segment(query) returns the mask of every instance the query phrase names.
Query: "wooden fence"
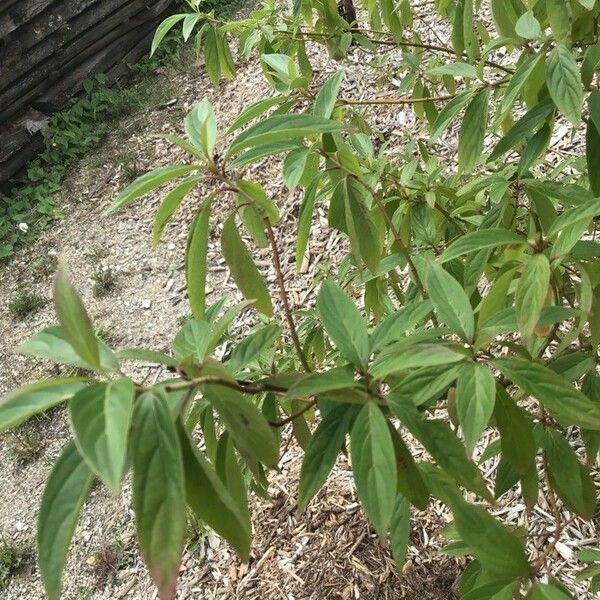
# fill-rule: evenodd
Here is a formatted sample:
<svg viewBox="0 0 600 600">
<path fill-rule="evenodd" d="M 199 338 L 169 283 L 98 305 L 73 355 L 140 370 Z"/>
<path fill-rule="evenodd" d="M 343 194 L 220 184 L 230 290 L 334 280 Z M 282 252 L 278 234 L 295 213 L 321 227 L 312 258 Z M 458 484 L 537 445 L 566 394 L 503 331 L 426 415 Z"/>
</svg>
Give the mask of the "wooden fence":
<svg viewBox="0 0 600 600">
<path fill-rule="evenodd" d="M 111 85 L 129 72 L 128 65 L 136 62 L 149 50 L 151 38 L 157 25 L 173 8 L 174 0 L 0 0 L 0 186 L 20 171 L 44 146 L 42 129 L 51 114 L 66 107 L 72 98 L 80 92 L 84 81 L 95 74 L 105 73 Z"/>
</svg>

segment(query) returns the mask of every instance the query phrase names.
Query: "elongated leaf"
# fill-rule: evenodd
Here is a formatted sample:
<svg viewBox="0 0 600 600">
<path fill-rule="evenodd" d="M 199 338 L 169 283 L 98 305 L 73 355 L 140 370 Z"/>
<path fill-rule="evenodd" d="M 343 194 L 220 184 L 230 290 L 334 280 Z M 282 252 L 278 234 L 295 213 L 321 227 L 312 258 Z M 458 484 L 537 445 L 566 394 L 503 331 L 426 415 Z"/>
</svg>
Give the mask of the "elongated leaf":
<svg viewBox="0 0 600 600">
<path fill-rule="evenodd" d="M 515 297 L 515 306 L 518 326 L 522 336 L 528 339 L 532 334 L 540 318 L 548 291 L 551 271 L 549 262 L 545 254 L 534 254 L 527 261 L 518 284 Z"/>
<path fill-rule="evenodd" d="M 460 284 L 441 265 L 431 262 L 427 278 L 426 286 L 432 302 L 440 318 L 456 333 L 466 340 L 471 342 L 475 329 L 473 311 L 466 293 Z"/>
<path fill-rule="evenodd" d="M 401 576 L 402 574 L 408 548 L 408 544 L 410 536 L 410 504 L 407 499 L 399 495 L 396 500 L 390 526 L 390 544 L 394 561 L 398 575 Z"/>
<path fill-rule="evenodd" d="M 351 433 L 351 455 L 354 478 L 359 498 L 369 518 L 375 529 L 380 536 L 386 535 L 390 524 L 395 504 L 397 477 L 393 442 L 388 428 L 387 421 L 376 404 L 370 402 L 362 408 L 353 425 Z"/>
<path fill-rule="evenodd" d="M 226 221 L 224 225 L 221 240 L 222 251 L 232 276 L 241 292 L 248 300 L 252 300 L 259 311 L 270 317 L 273 313 L 272 302 L 265 282 L 257 268 L 246 246 L 240 236 L 235 223 L 235 218 L 232 214 Z"/>
<path fill-rule="evenodd" d="M 186 278 L 188 296 L 193 316 L 198 319 L 203 319 L 205 314 L 205 295 L 207 268 L 208 245 L 212 199 L 212 195 L 203 205 L 194 220 L 190 229 L 187 243 L 185 260 Z"/>
<path fill-rule="evenodd" d="M 439 259 L 440 263 L 447 262 L 465 254 L 484 249 L 500 247 L 505 245 L 522 244 L 528 243 L 524 237 L 509 230 L 501 228 L 493 228 L 491 229 L 484 229 L 467 233 L 456 240 L 447 248 Z"/>
<path fill-rule="evenodd" d="M 72 537 L 83 505 L 89 493 L 93 479 L 92 473 L 77 451 L 74 442 L 70 442 L 65 448 L 53 468 L 45 488 L 38 517 L 38 532 L 37 536 L 38 552 L 38 560 L 42 579 L 48 600 L 59 600 L 61 596 L 61 579 Z"/>
<path fill-rule="evenodd" d="M 319 117 L 327 119 L 331 118 L 337 99 L 338 93 L 345 76 L 345 69 L 340 69 L 335 74 L 328 78 L 319 91 L 315 100 L 313 108 L 313 115 Z"/>
<path fill-rule="evenodd" d="M 527 393 L 542 402 L 551 414 L 563 425 L 576 425 L 593 430 L 600 430 L 600 406 L 594 403 L 581 392 L 571 385 L 562 377 L 542 365 L 520 358 L 494 359 L 493 364 L 509 379 Z"/>
<path fill-rule="evenodd" d="M 546 98 L 530 110 L 522 117 L 515 124 L 497 144 L 488 159 L 488 162 L 495 160 L 510 150 L 515 146 L 523 142 L 532 135 L 534 131 L 541 127 L 551 113 L 555 110 L 555 106 L 553 102 L 550 98 Z"/>
<path fill-rule="evenodd" d="M 467 363 L 462 367 L 458 377 L 456 392 L 457 413 L 462 430 L 467 450 L 472 453 L 483 431 L 486 427 L 493 413 L 496 393 L 494 377 L 486 366 L 476 363 Z"/>
<path fill-rule="evenodd" d="M 178 363 L 175 359 L 168 355 L 157 351 L 133 348 L 128 348 L 118 352 L 117 356 L 121 359 L 128 360 L 132 360 L 164 365 L 168 367 L 175 367 Z"/>
<path fill-rule="evenodd" d="M 350 428 L 351 421 L 357 413 L 357 406 L 341 405 L 328 412 L 319 424 L 309 442 L 303 459 L 300 476 L 298 495 L 298 510 L 303 511 L 314 496 L 322 487 L 333 467 L 343 445 L 345 437 Z"/>
<path fill-rule="evenodd" d="M 501 386 L 496 387 L 496 400 L 494 412 L 497 426 L 500 433 L 500 439 L 503 456 L 515 470 L 518 474 L 523 475 L 535 468 L 535 457 L 537 449 L 533 434 L 533 424 L 527 417 L 526 412 L 520 408 Z"/>
<path fill-rule="evenodd" d="M 285 396 L 290 399 L 306 398 L 337 390 L 348 390 L 360 387 L 358 383 L 354 378 L 354 373 L 352 369 L 343 367 L 339 367 L 320 373 L 314 373 L 302 378 L 291 386 Z"/>
<path fill-rule="evenodd" d="M 473 167 L 481 161 L 484 141 L 489 113 L 488 105 L 489 99 L 489 90 L 478 92 L 467 108 L 462 122 L 459 134 L 458 157 L 459 169 L 463 172 L 467 172 L 473 169 Z"/>
<path fill-rule="evenodd" d="M 296 138 L 303 138 L 315 134 L 332 133 L 341 130 L 340 124 L 330 120 L 310 115 L 290 114 L 292 115 L 278 115 L 270 117 L 250 127 L 238 136 L 231 145 L 227 155 L 232 156 L 247 148 L 258 146 L 262 144 L 271 144 L 278 141 Z"/>
<path fill-rule="evenodd" d="M 600 214 L 600 198 L 595 198 L 566 211 L 559 216 L 553 224 L 548 232 L 548 237 L 553 237 L 559 232 L 570 226 L 583 222 L 588 223 L 594 218 Z"/>
<path fill-rule="evenodd" d="M 56 312 L 61 326 L 68 341 L 82 359 L 94 369 L 99 369 L 101 365 L 98 344 L 90 319 L 80 298 L 70 280 L 68 271 L 65 265 L 61 264 L 57 271 L 54 284 L 54 300 Z"/>
<path fill-rule="evenodd" d="M 185 476 L 185 494 L 187 502 L 196 515 L 230 543 L 238 553 L 241 559 L 245 561 L 249 558 L 251 538 L 251 529 L 249 520 L 239 508 L 236 502 L 214 470 L 212 466 L 201 453 L 189 437 L 183 426 L 179 421 L 177 429 L 183 456 L 183 465 Z"/>
<path fill-rule="evenodd" d="M 550 95 L 558 108 L 576 128 L 580 125 L 584 94 L 580 73 L 574 54 L 566 45 L 559 44 L 549 53 L 546 74 L 546 81 Z"/>
<path fill-rule="evenodd" d="M 303 201 L 300 210 L 297 233 L 295 258 L 296 266 L 296 272 L 300 272 L 302 268 L 308 245 L 314 208 L 317 197 L 318 187 L 321 177 L 317 175 L 305 190 Z"/>
<path fill-rule="evenodd" d="M 592 118 L 588 122 L 586 132 L 586 157 L 590 187 L 592 191 L 596 196 L 600 195 L 600 133 Z M 600 113 L 597 118 L 600 120 Z M 598 92 L 593 92 L 593 94 L 598 94 Z"/>
<path fill-rule="evenodd" d="M 203 386 L 203 392 L 218 413 L 225 427 L 231 435 L 237 447 L 269 467 L 276 468 L 279 457 L 279 447 L 277 439 L 265 418 L 254 404 L 241 393 L 224 386 L 211 384 Z M 226 373 L 222 367 L 212 367 L 206 366 L 202 374 L 227 377 Z"/>
<path fill-rule="evenodd" d="M 574 600 L 573 596 L 552 584 L 547 584 L 536 582 L 526 597 L 526 600 Z"/>
<path fill-rule="evenodd" d="M 547 442 L 545 446 L 549 476 L 551 485 L 565 505 L 582 517 L 587 520 L 593 517 L 596 507 L 596 494 L 594 482 L 587 468 L 579 462 L 576 454 L 565 437 L 555 430 L 547 430 L 545 438 Z"/>
<path fill-rule="evenodd" d="M 185 487 L 182 454 L 179 438 L 164 396 L 153 392 L 148 392 L 138 399 L 133 436 L 133 503 L 136 519 L 137 536 L 144 559 L 159 590 L 159 598 L 167 600 L 173 598 L 185 539 Z"/>
<path fill-rule="evenodd" d="M 251 104 L 245 108 L 231 124 L 226 133 L 228 135 L 239 129 L 253 120 L 271 108 L 284 103 L 289 98 L 286 96 L 276 96 L 273 97 L 262 99 Z"/>
<path fill-rule="evenodd" d="M 161 42 L 170 30 L 178 23 L 186 18 L 188 14 L 176 14 L 168 17 L 160 24 L 155 33 L 153 39 L 151 46 L 151 51 L 150 55 L 153 56 Z"/>
<path fill-rule="evenodd" d="M 365 320 L 358 310 L 353 301 L 333 282 L 327 281 L 321 285 L 317 300 L 317 311 L 326 331 L 340 352 L 347 360 L 360 367 L 366 367 L 370 351 L 367 327 Z"/>
<path fill-rule="evenodd" d="M 159 168 L 143 175 L 137 179 L 118 195 L 107 211 L 108 215 L 114 213 L 124 208 L 140 197 L 151 191 L 160 187 L 168 182 L 203 168 L 198 165 L 173 165 Z"/>
<path fill-rule="evenodd" d="M 382 379 L 392 373 L 397 373 L 405 370 L 443 365 L 447 365 L 465 360 L 468 357 L 463 353 L 447 346 L 430 344 L 415 344 L 403 350 L 397 351 L 394 350 L 394 344 L 390 347 L 388 352 L 379 356 L 373 363 L 371 371 L 372 376 L 377 379 Z"/>
<path fill-rule="evenodd" d="M 185 180 L 168 193 L 163 200 L 156 213 L 152 232 L 153 246 L 156 247 L 160 241 L 165 227 L 179 206 L 192 189 L 202 180 L 202 176 L 193 176 Z"/>
<path fill-rule="evenodd" d="M 528 39 L 536 39 L 542 36 L 542 30 L 539 22 L 535 17 L 532 10 L 529 10 L 522 14 L 517 21 L 515 25 L 515 33 L 519 36 Z"/>
<path fill-rule="evenodd" d="M 234 348 L 228 363 L 230 370 L 235 373 L 246 366 L 258 357 L 262 351 L 271 346 L 276 339 L 280 337 L 281 333 L 281 328 L 276 324 L 270 324 L 245 338 Z"/>
<path fill-rule="evenodd" d="M 497 123 L 501 123 L 511 110 L 514 104 L 522 90 L 526 82 L 535 68 L 544 57 L 542 53 L 527 55 L 518 67 L 512 76 L 502 98 L 496 118 Z"/>
<path fill-rule="evenodd" d="M 76 366 L 86 370 L 91 366 L 79 356 L 69 341 L 63 329 L 57 326 L 51 326 L 45 328 L 34 335 L 22 345 L 17 348 L 17 352 L 41 358 L 47 359 L 60 364 Z M 97 338 L 101 367 L 115 372 L 119 367 L 118 359 L 106 344 Z"/>
<path fill-rule="evenodd" d="M 374 330 L 371 335 L 371 347 L 374 352 L 383 347 L 389 343 L 397 340 L 403 337 L 411 329 L 416 325 L 422 322 L 431 311 L 433 306 L 430 300 L 421 300 L 419 299 L 398 310 L 382 321 Z"/>
<path fill-rule="evenodd" d="M 211 161 L 215 146 L 217 137 L 217 124 L 214 110 L 210 102 L 206 98 L 193 108 L 187 116 L 185 120 L 185 128 L 187 137 L 197 148 L 201 149 L 204 155 Z"/>
<path fill-rule="evenodd" d="M 347 177 L 344 182 L 345 218 L 347 230 L 355 256 L 359 265 L 364 263 L 372 273 L 377 273 L 381 254 L 378 232 L 365 203 L 367 192 L 354 178 Z"/>
<path fill-rule="evenodd" d="M 491 499 L 491 495 L 479 470 L 474 463 L 467 458 L 465 447 L 452 431 L 447 423 L 441 420 L 424 419 L 418 414 L 414 405 L 397 393 L 392 393 L 388 398 L 388 402 L 392 411 L 407 428 L 414 437 L 420 441 L 440 467 L 457 481 L 461 485 L 485 498 Z"/>
<path fill-rule="evenodd" d="M 72 377 L 68 378 L 58 378 L 41 381 L 23 386 L 5 396 L 0 403 L 0 433 L 17 426 L 31 417 L 51 408 L 68 399 L 86 386 L 88 380 L 80 377 Z"/>
<path fill-rule="evenodd" d="M 430 137 L 432 142 L 435 142 L 454 119 L 460 111 L 473 97 L 473 92 L 469 91 L 465 91 L 460 94 L 448 102 L 440 112 L 437 117 L 431 128 L 431 132 Z"/>
<path fill-rule="evenodd" d="M 132 380 L 123 379 L 107 383 L 89 386 L 77 393 L 69 404 L 71 421 L 78 450 L 92 471 L 114 492 L 118 492 L 126 464 L 129 431 L 133 413 L 134 389 Z"/>
</svg>

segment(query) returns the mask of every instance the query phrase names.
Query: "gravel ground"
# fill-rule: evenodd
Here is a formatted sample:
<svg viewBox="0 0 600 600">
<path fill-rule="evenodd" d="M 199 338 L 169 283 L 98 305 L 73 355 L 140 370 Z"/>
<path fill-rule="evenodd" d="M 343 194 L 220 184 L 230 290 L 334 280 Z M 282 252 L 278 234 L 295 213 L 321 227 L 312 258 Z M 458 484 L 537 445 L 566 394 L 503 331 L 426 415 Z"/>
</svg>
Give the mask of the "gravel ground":
<svg viewBox="0 0 600 600">
<path fill-rule="evenodd" d="M 98 150 L 74 168 L 56 202 L 66 216 L 16 255 L 0 272 L 0 395 L 18 385 L 57 373 L 54 366 L 13 353 L 13 349 L 42 327 L 56 321 L 50 300 L 53 264 L 58 254 L 67 260 L 93 320 L 115 348 L 142 347 L 167 350 L 181 319 L 188 314 L 184 285 L 183 256 L 188 223 L 206 191 L 198 187 L 166 231 L 163 243 L 153 252 L 149 240 L 153 216 L 162 195 L 153 193 L 118 216 L 104 217 L 103 212 L 132 173 L 115 158 L 127 153 L 141 172 L 183 159 L 178 150 L 149 134 L 182 131 L 182 116 L 205 95 L 212 101 L 223 130 L 245 105 L 269 91 L 256 64 L 242 66 L 236 80 L 214 91 L 198 65 L 183 72 L 164 70 L 156 84 L 168 82 L 177 90 L 175 103 L 123 120 Z M 425 513 L 416 513 L 404 578 L 397 577 L 387 546 L 375 537 L 358 507 L 348 464 L 341 458 L 325 489 L 302 517 L 294 513 L 301 451 L 291 442 L 271 480 L 271 500 L 252 499 L 255 539 L 250 564 L 240 564 L 225 543 L 209 532 L 192 530 L 182 567 L 179 598 L 308 599 L 334 598 L 453 599 L 455 580 L 463 565 L 460 560 L 440 555 L 441 533 L 450 516 L 437 504 Z M 100 486 L 93 490 L 76 533 L 65 578 L 63 599 L 152 598 L 157 597 L 137 551 L 128 483 L 116 499 Z M 24 461 L 18 450 L 21 443 L 11 433 L 0 438 L 0 536 L 25 546 L 34 544 L 36 514 L 49 469 L 69 436 L 67 417 L 61 409 L 34 421 L 28 430 L 42 439 L 42 448 L 33 459 Z M 310 256 L 297 277 L 293 260 L 298 197 L 278 185 L 280 164 L 268 161 L 250 170 L 247 176 L 262 182 L 277 199 L 283 217 L 277 232 L 294 307 L 301 308 L 313 302 L 311 287 L 326 262 L 337 263 L 347 250 L 345 242 L 327 229 L 324 210 L 314 220 Z M 528 527 L 537 535 L 533 558 L 553 539 L 550 511 L 544 504 L 527 516 L 517 494 L 507 494 L 496 510 L 510 524 Z M 574 575 L 573 551 L 597 542 L 596 523 L 586 524 L 573 520 L 549 557 L 549 568 L 572 582 Z M 399 142 L 414 135 L 416 124 L 411 109 L 378 107 L 372 110 L 377 125 L 390 138 Z M 365 55 L 353 52 L 343 95 L 356 98 L 368 96 L 376 74 L 364 67 Z M 35 562 L 0 592 L 2 600 L 35 599 L 43 597 Z M 217 249 L 217 235 L 210 242 L 209 300 L 228 292 L 234 301 L 237 294 Z M 45 307 L 23 321 L 12 318 L 7 309 L 9 297 L 24 286 L 49 300 Z M 116 275 L 116 288 L 100 298 L 94 292 L 94 273 L 108 266 Z M 313 50 L 316 76 L 320 81 L 336 69 L 323 51 Z M 158 380 L 165 373 L 142 364 L 134 374 L 140 379 Z M 269 253 L 265 250 L 258 261 L 272 287 L 275 281 Z M 252 325 L 252 312 L 246 312 L 236 326 L 240 331 Z M 224 219 L 225 206 L 219 206 L 213 224 L 213 235 Z M 440 153 L 447 155 L 454 135 L 451 131 L 440 144 Z M 578 142 L 568 139 L 569 149 Z M 580 598 L 588 597 L 582 586 Z M 496 464 L 490 463 L 489 476 Z"/>
</svg>

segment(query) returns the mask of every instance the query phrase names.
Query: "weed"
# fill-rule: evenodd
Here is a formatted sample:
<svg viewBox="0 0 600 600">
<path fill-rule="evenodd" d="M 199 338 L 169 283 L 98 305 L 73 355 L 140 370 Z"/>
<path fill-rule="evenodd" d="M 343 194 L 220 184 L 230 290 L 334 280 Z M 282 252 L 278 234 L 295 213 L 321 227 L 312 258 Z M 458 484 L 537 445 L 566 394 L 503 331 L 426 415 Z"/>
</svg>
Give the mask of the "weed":
<svg viewBox="0 0 600 600">
<path fill-rule="evenodd" d="M 14 441 L 10 449 L 17 465 L 21 467 L 36 459 L 42 452 L 45 446 L 45 443 L 40 433 L 29 423 L 20 427 L 18 430 L 11 432 Z"/>
<path fill-rule="evenodd" d="M 138 156 L 132 151 L 126 151 L 119 156 L 117 160 L 118 167 L 122 174 L 122 178 L 125 183 L 129 183 L 136 179 L 143 173 L 143 169 L 140 164 Z"/>
<path fill-rule="evenodd" d="M 24 288 L 20 288 L 12 294 L 8 302 L 8 309 L 10 314 L 16 319 L 23 320 L 30 315 L 43 307 L 47 302 L 46 298 L 35 292 Z"/>
<path fill-rule="evenodd" d="M 119 571 L 130 564 L 132 556 L 126 551 L 126 547 L 123 541 L 118 535 L 114 535 L 111 539 L 107 541 L 92 555 L 86 561 L 91 568 L 95 578 L 98 587 L 103 587 L 112 582 L 116 577 Z"/>
<path fill-rule="evenodd" d="M 117 283 L 117 274 L 111 267 L 103 266 L 98 266 L 92 275 L 92 279 L 94 283 L 93 288 L 94 296 L 98 298 L 104 297 L 116 289 Z"/>
<path fill-rule="evenodd" d="M 58 257 L 54 254 L 46 254 L 37 258 L 30 264 L 29 269 L 31 274 L 37 277 L 47 277 L 51 275 L 56 271 L 58 263 Z"/>
<path fill-rule="evenodd" d="M 103 260 L 109 256 L 109 250 L 105 247 L 97 247 L 92 249 L 88 252 L 83 255 L 85 259 L 90 265 L 95 266 L 99 266 Z"/>
<path fill-rule="evenodd" d="M 26 567 L 30 565 L 33 557 L 33 550 L 28 546 L 17 545 L 0 538 L 0 590 L 5 589 L 8 585 L 11 579 L 24 571 Z"/>
<path fill-rule="evenodd" d="M 97 337 L 109 346 L 113 346 L 119 339 L 114 326 L 99 325 L 96 329 L 95 333 Z"/>
</svg>

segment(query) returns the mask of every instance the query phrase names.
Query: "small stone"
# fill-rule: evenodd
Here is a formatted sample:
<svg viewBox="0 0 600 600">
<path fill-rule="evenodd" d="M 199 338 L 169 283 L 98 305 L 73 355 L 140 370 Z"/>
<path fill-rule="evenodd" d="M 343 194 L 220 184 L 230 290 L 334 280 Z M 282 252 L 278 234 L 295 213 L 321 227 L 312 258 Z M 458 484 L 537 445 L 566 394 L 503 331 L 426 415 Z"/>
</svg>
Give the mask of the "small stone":
<svg viewBox="0 0 600 600">
<path fill-rule="evenodd" d="M 176 246 L 173 242 L 169 243 L 167 247 L 169 251 L 172 251 L 176 249 Z"/>
<path fill-rule="evenodd" d="M 142 302 L 142 308 L 146 310 L 150 309 L 151 307 L 151 300 L 149 299 L 143 299 Z"/>
</svg>

